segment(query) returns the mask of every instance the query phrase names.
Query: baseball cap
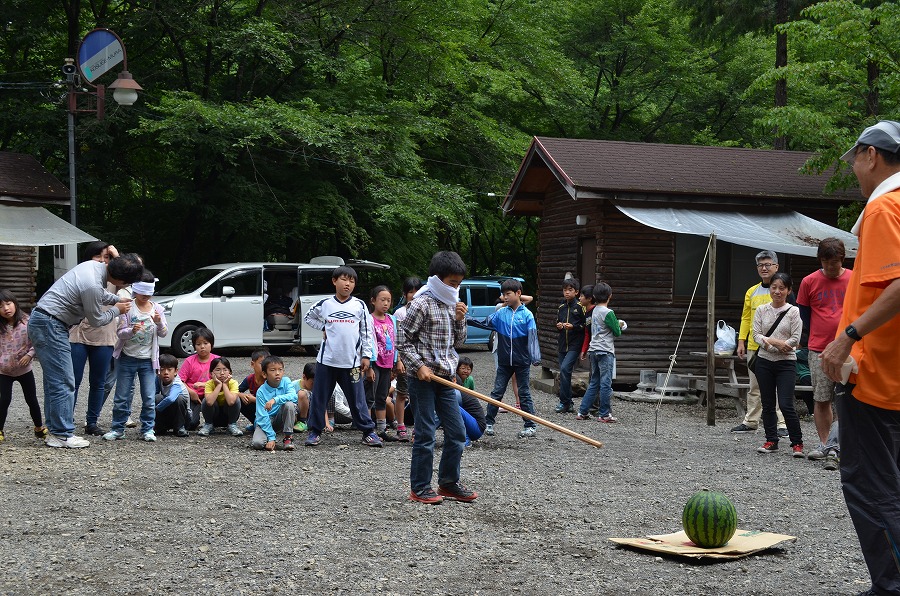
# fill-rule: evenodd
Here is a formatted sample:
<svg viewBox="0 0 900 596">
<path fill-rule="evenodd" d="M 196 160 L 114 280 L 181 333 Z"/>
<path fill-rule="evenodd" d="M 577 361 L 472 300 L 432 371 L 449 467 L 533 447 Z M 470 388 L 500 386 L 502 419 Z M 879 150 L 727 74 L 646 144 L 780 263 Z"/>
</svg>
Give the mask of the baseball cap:
<svg viewBox="0 0 900 596">
<path fill-rule="evenodd" d="M 900 123 L 888 120 L 883 120 L 874 125 L 867 128 L 863 131 L 852 148 L 841 156 L 841 160 L 851 162 L 857 148 L 861 145 L 873 146 L 877 148 L 885 150 L 892 153 L 897 153 L 900 148 Z"/>
</svg>

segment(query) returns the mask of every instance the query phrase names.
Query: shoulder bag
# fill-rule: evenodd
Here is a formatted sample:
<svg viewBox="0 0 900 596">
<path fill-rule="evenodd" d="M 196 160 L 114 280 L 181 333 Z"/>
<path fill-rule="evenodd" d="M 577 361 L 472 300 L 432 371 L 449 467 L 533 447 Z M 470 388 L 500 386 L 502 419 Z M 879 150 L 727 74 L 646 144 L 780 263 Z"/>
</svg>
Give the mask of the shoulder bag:
<svg viewBox="0 0 900 596">
<path fill-rule="evenodd" d="M 772 334 L 789 311 L 790 311 L 791 306 L 782 312 L 764 335 L 769 336 Z M 758 349 L 753 351 L 747 361 L 747 369 L 755 373 L 756 367 L 756 363 L 758 356 Z"/>
</svg>

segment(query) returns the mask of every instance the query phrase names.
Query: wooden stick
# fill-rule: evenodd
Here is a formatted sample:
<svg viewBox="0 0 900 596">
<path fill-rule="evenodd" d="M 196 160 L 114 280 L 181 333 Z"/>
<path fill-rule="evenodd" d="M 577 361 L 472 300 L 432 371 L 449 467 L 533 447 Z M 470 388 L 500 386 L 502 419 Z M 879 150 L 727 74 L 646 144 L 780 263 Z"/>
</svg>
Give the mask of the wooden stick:
<svg viewBox="0 0 900 596">
<path fill-rule="evenodd" d="M 455 389 L 468 394 L 488 403 L 507 410 L 525 418 L 596 447 L 603 447 L 603 443 L 588 437 L 569 429 L 546 420 L 535 415 L 521 410 L 462 386 L 436 375 L 432 375 L 430 380 Z"/>
</svg>

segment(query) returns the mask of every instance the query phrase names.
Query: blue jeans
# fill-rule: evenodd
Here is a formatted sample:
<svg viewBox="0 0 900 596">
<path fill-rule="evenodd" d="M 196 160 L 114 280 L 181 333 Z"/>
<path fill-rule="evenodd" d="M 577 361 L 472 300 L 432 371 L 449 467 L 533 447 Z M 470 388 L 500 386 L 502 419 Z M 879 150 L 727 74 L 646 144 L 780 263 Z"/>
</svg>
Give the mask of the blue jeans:
<svg viewBox="0 0 900 596">
<path fill-rule="evenodd" d="M 46 424 L 50 433 L 57 436 L 67 438 L 72 436 L 75 428 L 74 419 L 75 384 L 68 330 L 66 325 L 39 311 L 33 311 L 28 322 L 28 336 L 42 365 Z"/>
<path fill-rule="evenodd" d="M 579 356 L 579 351 L 571 351 L 558 354 L 559 370 L 559 403 L 569 408 L 573 404 L 571 380 L 573 371 L 577 363 Z"/>
<path fill-rule="evenodd" d="M 410 473 L 411 491 L 418 493 L 431 487 L 437 419 L 443 425 L 444 443 L 438 470 L 438 486 L 459 482 L 460 476 L 460 463 L 465 444 L 466 435 L 455 390 L 432 381 L 422 381 L 411 375 L 408 377 L 410 398 L 414 411 L 415 440 L 412 449 Z"/>
<path fill-rule="evenodd" d="M 578 413 L 583 416 L 587 416 L 596 399 L 599 391 L 599 417 L 611 415 L 612 376 L 615 360 L 615 355 L 608 352 L 588 352 L 591 369 L 590 382 L 581 402 Z"/>
<path fill-rule="evenodd" d="M 86 421 L 86 425 L 96 425 L 106 400 L 105 385 L 110 362 L 114 350 L 114 346 L 99 346 L 76 343 L 71 343 L 71 350 L 75 381 L 75 400 L 77 404 L 77 396 L 83 377 L 85 363 L 89 362 L 90 369 L 89 374 L 89 388 Z"/>
<path fill-rule="evenodd" d="M 122 353 L 117 362 L 117 374 L 111 430 L 115 431 L 124 432 L 126 422 L 130 414 L 134 393 L 134 381 L 136 375 L 139 379 L 142 404 L 140 418 L 142 434 L 153 430 L 155 422 L 155 386 L 156 376 L 151 359 L 138 359 Z"/>
<path fill-rule="evenodd" d="M 515 374 L 519 390 L 520 409 L 531 414 L 535 414 L 532 398 L 530 392 L 530 369 L 529 365 L 521 366 L 513 366 L 499 365 L 497 369 L 494 388 L 489 396 L 501 402 L 511 377 Z M 490 403 L 487 407 L 487 412 L 485 417 L 487 424 L 493 425 L 499 408 Z M 525 428 L 537 426 L 533 421 L 523 418 Z"/>
</svg>

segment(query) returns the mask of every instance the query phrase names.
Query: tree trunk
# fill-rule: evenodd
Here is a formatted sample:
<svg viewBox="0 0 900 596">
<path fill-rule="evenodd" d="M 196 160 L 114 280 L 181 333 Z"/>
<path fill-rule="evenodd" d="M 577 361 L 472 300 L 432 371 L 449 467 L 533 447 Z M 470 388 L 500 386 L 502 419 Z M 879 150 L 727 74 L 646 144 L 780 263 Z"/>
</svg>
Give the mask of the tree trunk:
<svg viewBox="0 0 900 596">
<path fill-rule="evenodd" d="M 775 66 L 776 70 L 785 67 L 788 61 L 787 44 L 787 37 L 786 33 L 778 32 L 776 35 L 776 49 Z M 775 90 L 775 108 L 787 107 L 787 81 L 783 78 L 776 79 Z M 785 24 L 788 20 L 788 0 L 777 0 L 776 13 L 776 25 Z M 775 149 L 783 150 L 787 148 L 788 141 L 786 136 L 780 133 L 777 127 L 773 131 L 775 136 L 773 145 Z"/>
</svg>

